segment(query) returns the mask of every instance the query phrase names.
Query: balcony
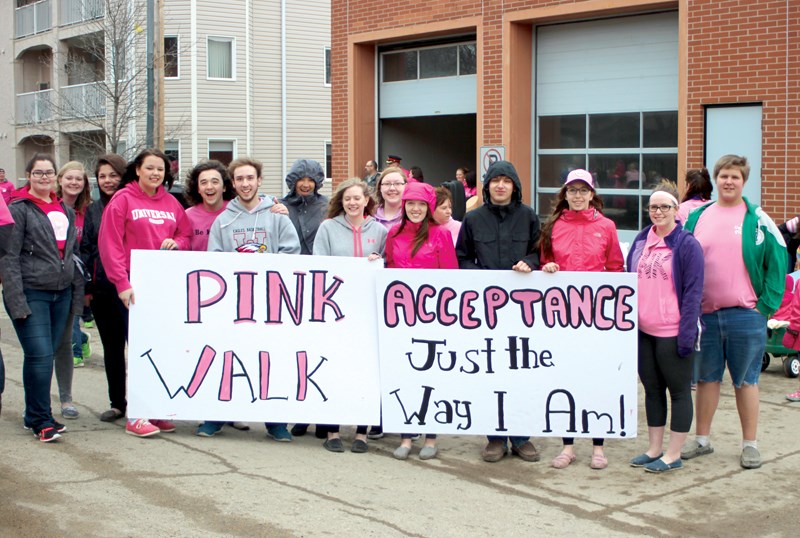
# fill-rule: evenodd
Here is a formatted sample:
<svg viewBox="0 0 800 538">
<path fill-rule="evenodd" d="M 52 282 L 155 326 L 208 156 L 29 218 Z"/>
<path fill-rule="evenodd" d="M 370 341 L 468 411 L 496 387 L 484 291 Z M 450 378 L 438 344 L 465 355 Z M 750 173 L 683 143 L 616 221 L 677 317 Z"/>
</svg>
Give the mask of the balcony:
<svg viewBox="0 0 800 538">
<path fill-rule="evenodd" d="M 96 82 L 81 84 L 62 87 L 60 91 L 61 97 L 61 105 L 60 110 L 62 119 L 80 119 L 96 117 L 101 117 L 105 115 L 105 96 L 102 90 L 100 83 Z"/>
<path fill-rule="evenodd" d="M 60 25 L 64 26 L 102 18 L 104 14 L 105 3 L 104 0 L 60 0 Z"/>
<path fill-rule="evenodd" d="M 53 119 L 53 108 L 52 104 L 53 94 L 53 90 L 49 89 L 47 90 L 37 91 L 17 94 L 16 107 L 16 120 L 18 124 L 33 124 L 45 122 Z"/>
<path fill-rule="evenodd" d="M 32 4 L 27 5 L 15 8 L 15 16 L 16 22 L 15 37 L 19 38 L 36 34 L 50 30 L 52 27 L 52 21 L 51 0 L 41 0 Z"/>
</svg>

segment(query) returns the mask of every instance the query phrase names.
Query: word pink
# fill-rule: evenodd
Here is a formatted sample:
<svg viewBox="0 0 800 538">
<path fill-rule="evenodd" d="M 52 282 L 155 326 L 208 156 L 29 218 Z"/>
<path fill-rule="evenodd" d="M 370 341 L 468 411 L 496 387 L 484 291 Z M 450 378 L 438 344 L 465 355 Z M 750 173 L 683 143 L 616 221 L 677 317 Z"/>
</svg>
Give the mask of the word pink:
<svg viewBox="0 0 800 538">
<path fill-rule="evenodd" d="M 280 273 L 276 271 L 266 271 L 264 296 L 266 307 L 266 324 L 282 324 L 284 310 L 288 311 L 291 321 L 296 325 L 300 325 L 303 321 L 306 297 L 304 292 L 307 274 L 303 272 L 295 272 L 294 295 L 290 292 Z M 186 323 L 202 323 L 201 310 L 212 306 L 220 302 L 227 292 L 228 284 L 223 276 L 211 270 L 195 270 L 186 275 L 187 288 Z M 325 315 L 328 308 L 333 311 L 335 322 L 344 318 L 344 314 L 333 297 L 344 281 L 339 276 L 332 276 L 333 283 L 328 284 L 327 271 L 319 270 L 311 270 L 310 316 L 308 322 L 326 322 Z M 259 273 L 251 272 L 235 272 L 236 280 L 236 294 L 235 311 L 231 312 L 234 323 L 255 323 L 256 278 Z M 214 290 L 209 297 L 203 298 L 203 288 L 204 284 L 211 285 Z"/>
</svg>

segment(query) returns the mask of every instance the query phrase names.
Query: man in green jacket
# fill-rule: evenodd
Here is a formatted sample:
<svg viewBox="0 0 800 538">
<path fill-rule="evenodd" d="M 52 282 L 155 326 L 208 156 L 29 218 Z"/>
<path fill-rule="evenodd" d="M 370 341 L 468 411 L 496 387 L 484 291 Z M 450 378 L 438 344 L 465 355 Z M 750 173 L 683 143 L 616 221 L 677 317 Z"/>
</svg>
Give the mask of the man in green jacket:
<svg viewBox="0 0 800 538">
<path fill-rule="evenodd" d="M 761 208 L 749 202 L 742 193 L 750 168 L 745 157 L 726 155 L 719 159 L 714 168 L 714 177 L 719 199 L 691 212 L 684 227 L 695 234 L 703 249 L 705 274 L 702 307 L 704 328 L 697 357 L 696 438 L 686 443 L 681 454 L 684 460 L 714 452 L 709 440 L 711 424 L 719 402 L 722 379 L 726 365 L 732 379 L 742 430 L 741 467 L 748 469 L 761 467 L 761 459 L 756 440 L 759 410 L 759 392 L 758 383 L 766 340 L 766 320 L 780 305 L 784 293 L 786 264 L 785 244 L 778 228 Z"/>
</svg>

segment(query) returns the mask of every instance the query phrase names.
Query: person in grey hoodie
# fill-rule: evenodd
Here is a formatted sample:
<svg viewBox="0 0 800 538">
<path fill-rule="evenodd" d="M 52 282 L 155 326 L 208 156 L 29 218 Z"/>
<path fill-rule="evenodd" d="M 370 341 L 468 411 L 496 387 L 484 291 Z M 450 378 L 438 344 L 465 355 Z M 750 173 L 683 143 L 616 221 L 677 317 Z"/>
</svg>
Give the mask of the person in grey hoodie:
<svg viewBox="0 0 800 538">
<path fill-rule="evenodd" d="M 254 159 L 245 157 L 234 160 L 228 167 L 236 196 L 214 222 L 209 233 L 208 251 L 223 252 L 267 253 L 299 254 L 301 249 L 299 240 L 294 226 L 287 215 L 270 211 L 275 204 L 272 197 L 260 197 L 258 190 L 262 182 L 262 164 Z M 265 423 L 268 436 L 280 442 L 289 442 L 293 439 L 285 423 Z M 197 428 L 197 435 L 203 437 L 211 437 L 221 430 L 225 422 L 206 421 Z"/>
<path fill-rule="evenodd" d="M 313 255 L 356 257 L 365 257 L 372 261 L 382 260 L 388 231 L 371 216 L 375 206 L 375 201 L 369 194 L 369 186 L 359 178 L 352 178 L 339 185 L 331 200 L 326 220 L 320 225 L 313 248 Z M 325 449 L 334 452 L 344 452 L 338 425 L 325 426 L 327 439 L 323 445 Z M 356 437 L 350 450 L 355 453 L 367 453 L 367 426 L 357 426 Z"/>
<path fill-rule="evenodd" d="M 281 201 L 288 209 L 290 218 L 298 234 L 301 247 L 301 254 L 310 255 L 313 249 L 315 237 L 320 224 L 324 220 L 329 201 L 327 197 L 319 193 L 320 188 L 324 185 L 325 174 L 320 164 L 316 161 L 308 159 L 298 159 L 292 165 L 290 170 L 285 179 L 289 192 Z"/>
<path fill-rule="evenodd" d="M 229 165 L 234 186 L 237 195 L 214 222 L 209 233 L 208 251 L 225 252 L 257 252 L 299 254 L 301 250 L 299 239 L 294 226 L 286 215 L 270 212 L 274 202 L 272 198 L 259 196 L 258 190 L 262 182 L 261 171 L 261 163 L 252 159 L 242 158 L 236 160 Z M 238 172 L 238 177 L 233 175 Z"/>
</svg>

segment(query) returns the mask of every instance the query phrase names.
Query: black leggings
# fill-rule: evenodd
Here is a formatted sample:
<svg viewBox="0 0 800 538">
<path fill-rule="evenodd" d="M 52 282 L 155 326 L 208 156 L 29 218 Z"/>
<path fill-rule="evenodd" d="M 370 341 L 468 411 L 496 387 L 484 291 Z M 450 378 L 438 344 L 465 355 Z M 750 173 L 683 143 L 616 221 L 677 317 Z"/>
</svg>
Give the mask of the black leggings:
<svg viewBox="0 0 800 538">
<path fill-rule="evenodd" d="M 604 439 L 600 438 L 593 438 L 593 446 L 603 446 L 604 444 Z M 562 438 L 562 440 L 563 444 L 568 446 L 574 444 L 574 438 Z"/>
<path fill-rule="evenodd" d="M 117 295 L 115 290 L 108 290 L 103 289 L 95 292 L 92 297 L 91 306 L 103 348 L 103 353 L 110 403 L 110 407 L 118 409 L 124 414 L 126 410 L 126 370 L 125 349 L 127 341 L 128 327 L 128 310 Z"/>
<path fill-rule="evenodd" d="M 645 391 L 645 404 L 648 427 L 665 427 L 667 417 L 667 402 L 666 391 L 669 390 L 671 405 L 670 430 L 679 433 L 690 432 L 693 416 L 693 407 L 691 393 L 691 384 L 694 354 L 684 358 L 679 357 L 677 350 L 677 337 L 655 337 L 639 331 L 638 345 L 639 351 L 638 372 Z"/>
<path fill-rule="evenodd" d="M 339 433 L 340 429 L 340 425 L 325 425 L 324 427 L 328 433 Z M 356 435 L 366 435 L 368 427 L 366 426 L 358 425 L 356 431 Z M 316 427 L 318 428 L 321 426 L 319 425 Z"/>
</svg>

